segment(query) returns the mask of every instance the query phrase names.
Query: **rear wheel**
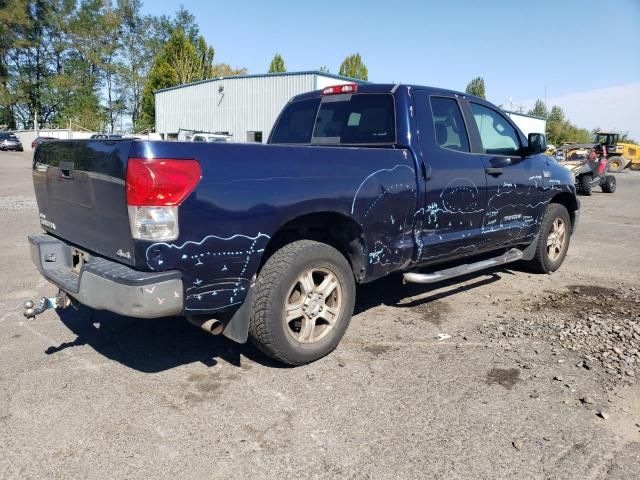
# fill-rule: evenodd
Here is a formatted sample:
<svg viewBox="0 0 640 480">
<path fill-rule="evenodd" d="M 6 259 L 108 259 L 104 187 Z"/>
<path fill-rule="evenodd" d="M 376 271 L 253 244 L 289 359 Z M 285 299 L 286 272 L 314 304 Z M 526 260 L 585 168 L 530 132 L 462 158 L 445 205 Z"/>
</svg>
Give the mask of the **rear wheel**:
<svg viewBox="0 0 640 480">
<path fill-rule="evenodd" d="M 605 176 L 600 185 L 604 193 L 614 193 L 616 189 L 616 179 L 615 177 L 611 175 L 606 175 L 608 176 Z"/>
<path fill-rule="evenodd" d="M 625 162 L 623 158 L 619 156 L 609 158 L 608 167 L 609 171 L 614 172 L 619 172 L 623 170 L 625 166 Z"/>
<path fill-rule="evenodd" d="M 592 175 L 582 175 L 579 179 L 579 187 L 580 193 L 586 196 L 590 196 L 592 193 L 592 187 L 591 182 L 592 184 L 593 179 Z"/>
<path fill-rule="evenodd" d="M 534 258 L 529 262 L 529 266 L 535 271 L 541 273 L 549 273 L 558 269 L 563 262 L 570 243 L 571 225 L 570 217 L 566 208 L 562 205 L 553 203 L 548 205 L 543 218 L 538 236 L 538 243 Z"/>
<path fill-rule="evenodd" d="M 312 362 L 328 354 L 338 345 L 348 326 L 353 312 L 355 297 L 355 281 L 349 264 L 341 253 L 329 245 L 309 240 L 300 240 L 287 245 L 274 253 L 266 263 L 258 276 L 250 326 L 250 335 L 254 344 L 268 356 L 289 365 L 300 365 Z"/>
</svg>

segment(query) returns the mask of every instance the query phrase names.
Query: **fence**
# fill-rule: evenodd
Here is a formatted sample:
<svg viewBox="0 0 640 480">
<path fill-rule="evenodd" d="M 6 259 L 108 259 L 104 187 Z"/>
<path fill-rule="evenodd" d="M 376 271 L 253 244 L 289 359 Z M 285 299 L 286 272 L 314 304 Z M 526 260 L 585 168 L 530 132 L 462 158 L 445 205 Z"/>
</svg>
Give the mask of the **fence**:
<svg viewBox="0 0 640 480">
<path fill-rule="evenodd" d="M 30 151 L 32 150 L 31 146 L 32 142 L 37 136 L 54 138 L 59 139 L 84 139 L 89 138 L 95 132 L 85 131 L 77 131 L 66 129 L 40 129 L 36 132 L 35 130 L 18 130 L 13 132 L 20 140 L 25 151 Z"/>
</svg>

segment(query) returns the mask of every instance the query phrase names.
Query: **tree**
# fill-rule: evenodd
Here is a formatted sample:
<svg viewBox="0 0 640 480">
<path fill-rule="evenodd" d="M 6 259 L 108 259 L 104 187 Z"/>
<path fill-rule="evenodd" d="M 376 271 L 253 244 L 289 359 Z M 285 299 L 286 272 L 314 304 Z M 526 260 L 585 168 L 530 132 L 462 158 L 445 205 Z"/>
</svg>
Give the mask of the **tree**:
<svg viewBox="0 0 640 480">
<path fill-rule="evenodd" d="M 212 77 L 214 70 L 213 62 L 214 54 L 213 48 L 207 45 L 203 37 L 198 37 L 194 44 L 180 27 L 172 33 L 167 43 L 155 59 L 143 91 L 141 125 L 151 129 L 155 123 L 155 103 L 154 92 L 159 89 L 197 81 Z"/>
<path fill-rule="evenodd" d="M 569 122 L 565 117 L 563 110 L 557 106 L 553 106 L 547 117 L 547 138 L 550 143 L 555 145 L 559 145 L 565 142 L 569 142 L 586 143 L 591 141 L 591 133 L 586 129 L 579 128 Z"/>
<path fill-rule="evenodd" d="M 287 71 L 285 67 L 284 61 L 282 57 L 279 53 L 276 53 L 273 58 L 270 64 L 269 68 L 268 73 L 283 73 Z"/>
<path fill-rule="evenodd" d="M 534 108 L 528 111 L 528 114 L 544 118 L 546 119 L 549 113 L 548 113 L 546 105 L 542 100 L 538 99 L 535 103 Z"/>
<path fill-rule="evenodd" d="M 320 66 L 318 70 L 319 72 L 330 73 L 330 71 L 328 67 L 326 66 Z"/>
<path fill-rule="evenodd" d="M 212 70 L 212 77 L 225 77 L 243 75 L 247 75 L 248 71 L 245 67 L 240 68 L 236 68 L 224 63 L 214 64 Z"/>
<path fill-rule="evenodd" d="M 486 99 L 486 95 L 484 79 L 481 77 L 477 77 L 473 79 L 469 83 L 466 88 L 466 93 L 470 95 L 474 95 L 483 99 Z"/>
<path fill-rule="evenodd" d="M 339 74 L 348 77 L 356 79 L 368 80 L 368 69 L 362 61 L 360 54 L 358 53 L 351 55 L 347 56 L 340 66 Z"/>
<path fill-rule="evenodd" d="M 172 16 L 142 15 L 142 0 L 0 0 L 0 125 L 6 128 L 32 127 L 36 113 L 39 124 L 66 127 L 70 121 L 83 127 L 95 130 L 109 129 L 113 131 L 128 115 L 127 124 L 136 130 L 153 126 L 154 108 L 153 93 L 156 89 L 213 77 L 246 74 L 246 69 L 213 63 L 214 51 L 200 34 L 194 16 L 182 7 Z"/>
</svg>

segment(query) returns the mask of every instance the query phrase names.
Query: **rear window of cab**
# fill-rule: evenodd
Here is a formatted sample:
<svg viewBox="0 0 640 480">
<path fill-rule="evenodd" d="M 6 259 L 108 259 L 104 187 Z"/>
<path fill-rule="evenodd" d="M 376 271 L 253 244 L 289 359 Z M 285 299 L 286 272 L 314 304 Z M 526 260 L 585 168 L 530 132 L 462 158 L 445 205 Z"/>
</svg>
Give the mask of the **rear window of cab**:
<svg viewBox="0 0 640 480">
<path fill-rule="evenodd" d="M 394 98 L 391 94 L 346 94 L 313 98 L 289 103 L 279 118 L 270 143 L 275 144 L 338 145 L 371 145 L 392 144 L 396 142 Z"/>
</svg>

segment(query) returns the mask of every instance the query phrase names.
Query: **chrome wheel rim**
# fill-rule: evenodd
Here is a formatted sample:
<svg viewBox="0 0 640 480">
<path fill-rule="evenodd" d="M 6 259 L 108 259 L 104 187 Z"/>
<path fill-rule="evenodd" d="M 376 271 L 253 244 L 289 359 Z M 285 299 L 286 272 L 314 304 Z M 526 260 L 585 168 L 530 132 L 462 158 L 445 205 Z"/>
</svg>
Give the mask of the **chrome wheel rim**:
<svg viewBox="0 0 640 480">
<path fill-rule="evenodd" d="M 556 218 L 552 224 L 547 239 L 547 252 L 548 256 L 551 261 L 556 261 L 562 254 L 567 236 L 567 229 L 564 220 L 560 218 Z"/>
<path fill-rule="evenodd" d="M 343 295 L 341 286 L 336 275 L 330 270 L 323 268 L 313 268 L 305 271 L 298 277 L 289 291 L 285 301 L 285 328 L 290 336 L 297 342 L 305 344 L 316 343 L 325 337 L 335 326 L 341 311 Z"/>
</svg>

